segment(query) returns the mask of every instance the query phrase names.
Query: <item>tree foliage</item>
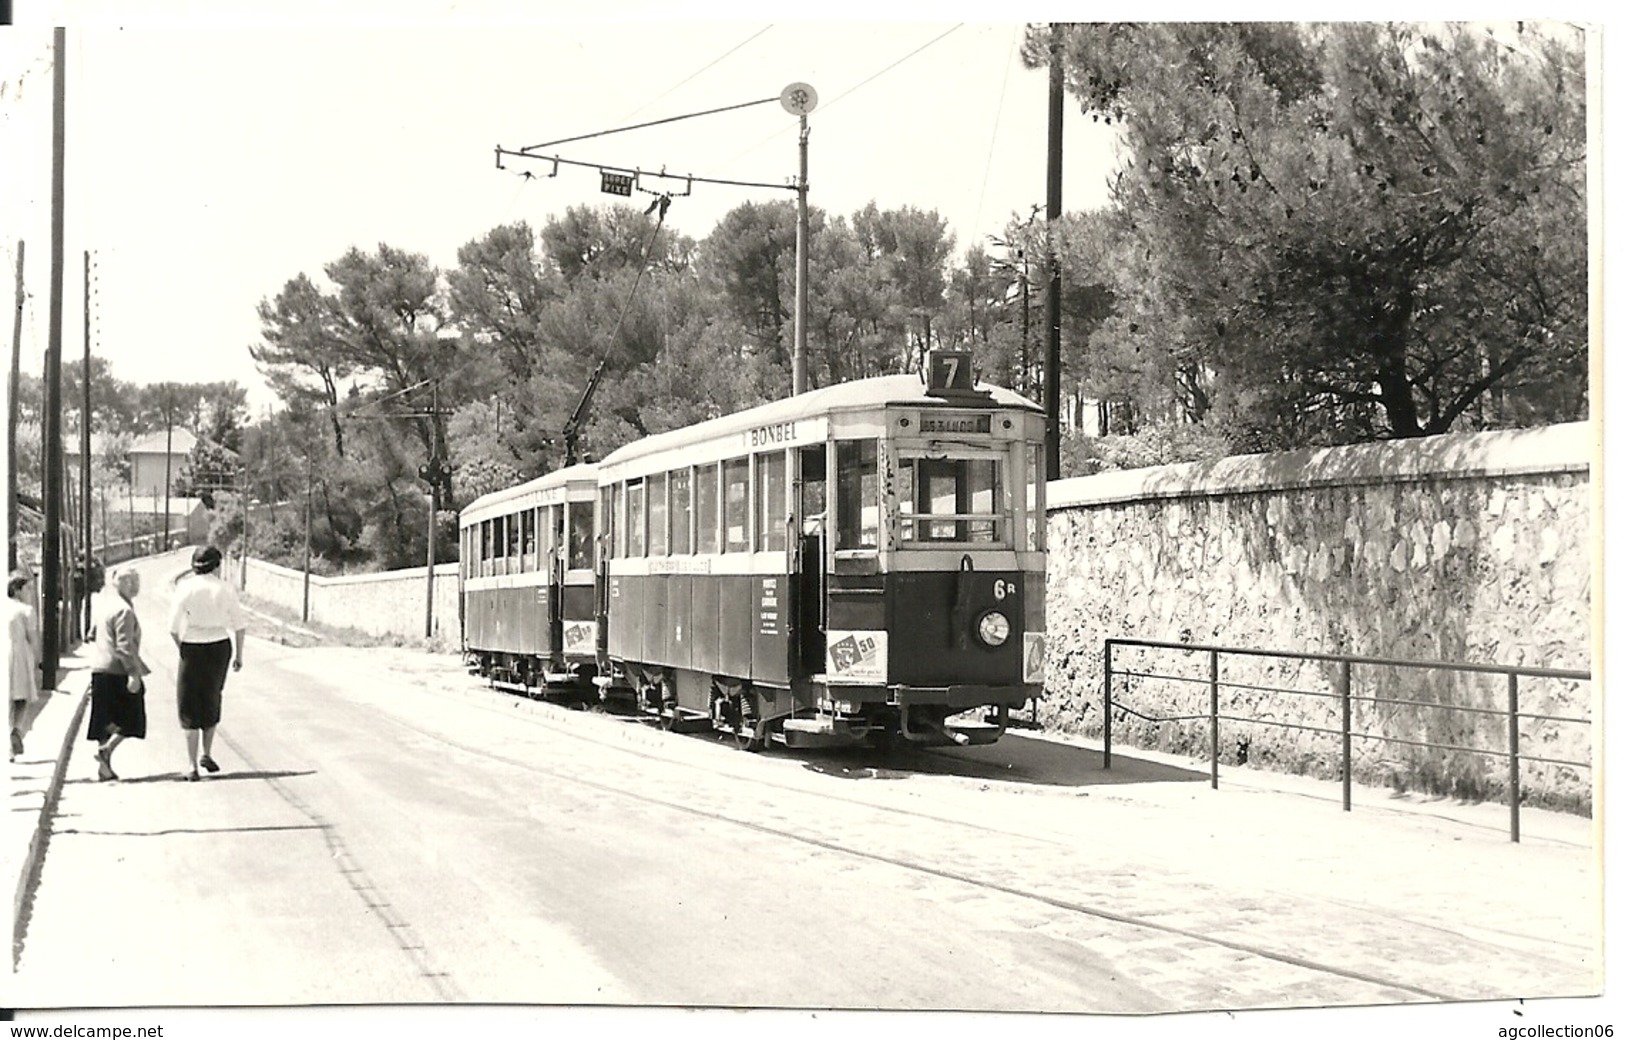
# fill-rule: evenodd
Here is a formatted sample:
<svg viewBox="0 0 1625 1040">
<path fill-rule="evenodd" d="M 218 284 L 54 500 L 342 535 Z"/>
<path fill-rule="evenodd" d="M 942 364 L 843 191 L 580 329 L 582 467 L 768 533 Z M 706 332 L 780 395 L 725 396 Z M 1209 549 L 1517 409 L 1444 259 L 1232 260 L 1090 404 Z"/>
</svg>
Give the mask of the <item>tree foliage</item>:
<svg viewBox="0 0 1625 1040">
<path fill-rule="evenodd" d="M 1585 83 L 1576 41 L 1550 26 L 1171 24 L 1066 25 L 1057 31 L 1068 88 L 1084 114 L 1119 129 L 1123 160 L 1108 207 L 1044 222 L 1035 207 L 961 253 L 938 212 L 870 203 L 846 216 L 810 208 L 806 345 L 811 386 L 918 369 L 924 350 L 947 345 L 971 350 L 981 377 L 1041 397 L 1048 283 L 1058 273 L 1068 473 L 1225 453 L 1578 418 L 1586 409 Z M 560 466 L 569 432 L 587 457 L 601 457 L 628 441 L 785 395 L 795 342 L 796 210 L 790 200 L 743 201 L 698 242 L 671 231 L 664 216 L 681 198 L 650 206 L 575 206 L 539 227 L 505 224 L 469 240 L 445 272 L 401 248 L 353 249 L 322 267 L 322 280 L 299 274 L 259 307 L 264 335 L 253 351 L 286 410 L 243 434 L 243 458 L 260 501 L 313 502 L 313 545 L 328 567 L 414 565 L 423 560 L 430 502 L 421 469 L 432 457 L 449 462 L 440 489 L 441 558 L 452 552 L 453 512 L 474 498 Z M 1047 64 L 1052 29 L 1034 27 L 1024 53 L 1031 67 Z"/>
<path fill-rule="evenodd" d="M 1584 408 L 1586 326 L 1583 62 L 1573 39 L 1547 27 L 1182 24 L 1071 26 L 1064 31 L 1069 85 L 1089 114 L 1119 124 L 1131 161 L 1115 185 L 1114 204 L 1142 261 L 1119 316 L 1156 339 L 1195 419 L 1219 402 L 1246 441 L 1267 446 L 1432 434 L 1471 425 L 1568 419 Z M 1027 48 L 1031 60 L 1040 55 L 1036 33 Z"/>
</svg>

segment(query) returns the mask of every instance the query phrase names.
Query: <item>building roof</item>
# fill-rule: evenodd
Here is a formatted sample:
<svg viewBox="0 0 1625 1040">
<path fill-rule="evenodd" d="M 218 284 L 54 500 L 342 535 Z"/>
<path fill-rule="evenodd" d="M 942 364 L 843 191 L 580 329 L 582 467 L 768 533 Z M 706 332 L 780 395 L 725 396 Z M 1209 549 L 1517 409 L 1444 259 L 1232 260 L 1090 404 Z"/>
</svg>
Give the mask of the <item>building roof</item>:
<svg viewBox="0 0 1625 1040">
<path fill-rule="evenodd" d="M 131 454 L 156 454 L 161 456 L 165 453 L 166 439 L 169 439 L 170 454 L 180 455 L 189 454 L 198 441 L 190 431 L 177 427 L 168 432 L 159 431 L 145 435 L 134 440 L 127 451 Z"/>
</svg>

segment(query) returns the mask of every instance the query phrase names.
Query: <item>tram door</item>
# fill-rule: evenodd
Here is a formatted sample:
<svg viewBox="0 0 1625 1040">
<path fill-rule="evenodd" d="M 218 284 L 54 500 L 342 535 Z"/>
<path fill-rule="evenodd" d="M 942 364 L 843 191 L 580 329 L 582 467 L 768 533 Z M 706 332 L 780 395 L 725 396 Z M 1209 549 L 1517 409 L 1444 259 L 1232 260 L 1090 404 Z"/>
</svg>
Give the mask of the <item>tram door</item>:
<svg viewBox="0 0 1625 1040">
<path fill-rule="evenodd" d="M 799 652 L 796 665 L 802 675 L 811 675 L 824 670 L 826 639 L 824 609 L 826 590 L 825 530 L 827 515 L 826 445 L 820 444 L 800 449 L 797 513 L 800 526 L 797 554 L 795 636 Z"/>
<path fill-rule="evenodd" d="M 563 649 L 563 606 L 567 543 L 565 539 L 563 504 L 545 507 L 550 535 L 548 542 L 549 547 L 548 606 L 548 636 L 547 645 L 551 654 L 561 654 Z"/>
</svg>

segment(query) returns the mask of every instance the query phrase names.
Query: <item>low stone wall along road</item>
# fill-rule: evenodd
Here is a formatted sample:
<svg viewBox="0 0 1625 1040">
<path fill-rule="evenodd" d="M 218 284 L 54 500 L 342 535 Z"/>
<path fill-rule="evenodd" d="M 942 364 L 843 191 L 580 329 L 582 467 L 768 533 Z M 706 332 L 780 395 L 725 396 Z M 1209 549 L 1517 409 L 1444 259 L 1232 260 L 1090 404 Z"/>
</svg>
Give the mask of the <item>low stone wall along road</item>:
<svg viewBox="0 0 1625 1040">
<path fill-rule="evenodd" d="M 1308 780 L 1232 775 L 1214 792 L 1199 764 L 1119 755 L 1108 773 L 1093 747 L 1014 734 L 991 748 L 901 754 L 740 752 L 713 738 L 670 734 L 633 721 L 516 698 L 484 687 L 451 656 L 408 651 L 285 647 L 251 637 L 245 670 L 229 681 L 215 778 L 177 783 L 184 756 L 171 705 L 174 654 L 163 635 L 166 569 L 154 566 L 140 603 L 154 664 L 150 736 L 118 750 L 119 783 L 97 783 L 88 745 L 77 744 L 29 911 L 16 979 L 23 1007 L 454 1003 L 876 1008 L 1134 1013 L 1586 995 L 1600 988 L 1598 884 L 1588 821 L 1532 811 L 1521 846 L 1506 841 L 1501 810 L 1401 802 L 1364 790 L 1361 811 L 1345 815 Z"/>
</svg>

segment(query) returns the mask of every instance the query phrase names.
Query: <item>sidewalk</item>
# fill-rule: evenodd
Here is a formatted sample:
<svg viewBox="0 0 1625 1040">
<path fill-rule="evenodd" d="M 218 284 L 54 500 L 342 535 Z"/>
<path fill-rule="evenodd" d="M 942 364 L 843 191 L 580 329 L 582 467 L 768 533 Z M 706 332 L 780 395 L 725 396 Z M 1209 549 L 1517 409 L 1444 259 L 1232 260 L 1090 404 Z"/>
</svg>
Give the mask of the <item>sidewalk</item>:
<svg viewBox="0 0 1625 1040">
<path fill-rule="evenodd" d="M 13 890 L 13 958 L 24 929 L 29 882 L 44 849 L 76 736 L 81 732 L 88 707 L 89 670 L 87 660 L 77 651 L 62 657 L 57 690 L 51 693 L 25 740 L 25 752 L 9 765 L 11 781 L 4 836 L 0 836 L 0 875 Z"/>
</svg>

